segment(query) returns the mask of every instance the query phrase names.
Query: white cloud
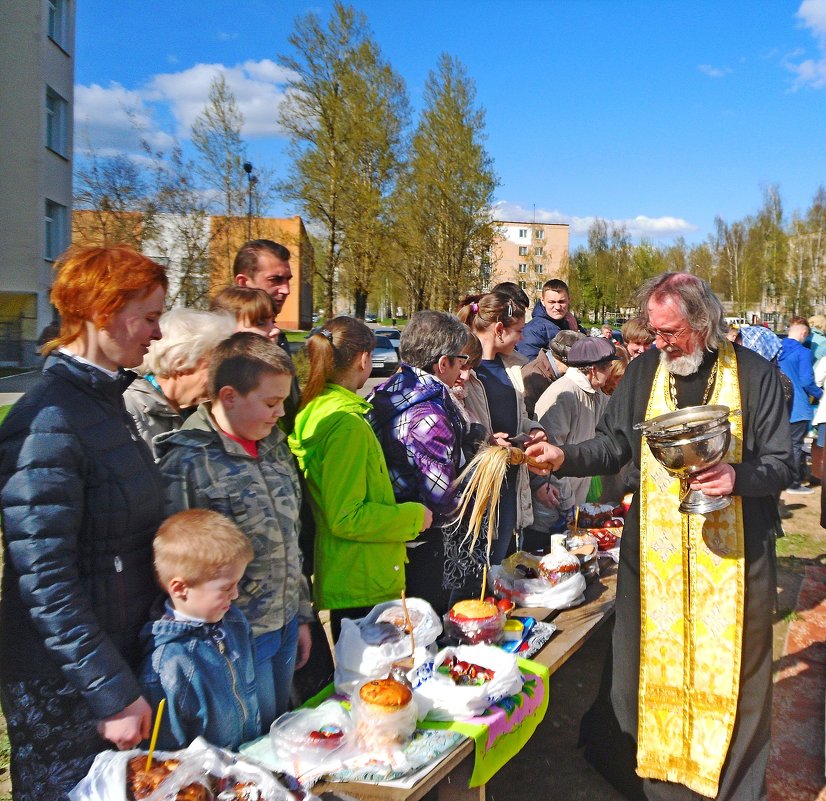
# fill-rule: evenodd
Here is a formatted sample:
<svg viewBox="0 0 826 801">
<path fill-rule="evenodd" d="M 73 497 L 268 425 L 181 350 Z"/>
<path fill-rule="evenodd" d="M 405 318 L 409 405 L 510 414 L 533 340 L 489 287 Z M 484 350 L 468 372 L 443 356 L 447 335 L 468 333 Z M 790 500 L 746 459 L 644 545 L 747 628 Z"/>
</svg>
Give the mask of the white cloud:
<svg viewBox="0 0 826 801">
<path fill-rule="evenodd" d="M 124 152 L 135 153 L 141 151 L 140 142 L 142 138 L 154 148 L 167 148 L 172 142 L 172 137 L 157 128 L 152 117 L 152 110 L 147 107 L 140 92 L 129 90 L 114 81 L 107 88 L 94 83 L 90 86 L 76 86 L 74 111 L 77 147 L 81 150 L 93 149 L 101 155 L 111 155 Z"/>
<path fill-rule="evenodd" d="M 803 0 L 796 14 L 805 26 L 811 29 L 815 36 L 822 37 L 826 37 L 826 0 Z"/>
<path fill-rule="evenodd" d="M 826 87 L 826 58 L 816 60 L 814 59 L 808 59 L 798 64 L 790 64 L 789 67 L 797 76 L 794 84 L 795 89 L 799 88 L 805 84 L 817 89 Z"/>
<path fill-rule="evenodd" d="M 203 109 L 207 99 L 211 83 L 217 75 L 223 74 L 244 118 L 243 134 L 248 137 L 280 136 L 282 132 L 278 124 L 278 110 L 285 97 L 284 85 L 292 73 L 269 59 L 250 61 L 231 67 L 220 64 L 198 64 L 184 71 L 157 75 L 152 78 L 147 89 L 147 96 L 154 101 L 167 103 L 178 125 L 178 135 L 182 138 L 187 137 L 192 124 Z"/>
<path fill-rule="evenodd" d="M 786 67 L 797 76 L 792 87 L 798 89 L 803 86 L 809 86 L 818 89 L 826 87 L 826 0 L 803 0 L 796 14 L 806 28 L 810 29 L 817 40 L 818 47 L 820 54 L 818 58 L 811 58 L 795 64 L 791 59 L 795 56 L 788 56 L 784 61 Z"/>
<path fill-rule="evenodd" d="M 285 85 L 292 75 L 290 71 L 269 59 L 257 61 L 250 60 L 234 66 L 219 64 L 197 64 L 183 71 L 155 74 L 145 85 L 135 89 L 128 89 L 114 82 L 105 87 L 97 84 L 75 86 L 75 116 L 80 146 L 87 140 L 95 150 L 102 154 L 113 152 L 138 152 L 141 135 L 155 148 L 167 148 L 172 142 L 172 137 L 161 129 L 159 120 L 168 112 L 175 124 L 175 135 L 183 140 L 189 137 L 191 126 L 206 104 L 211 83 L 218 74 L 223 74 L 244 118 L 243 133 L 247 138 L 281 136 L 282 132 L 278 124 L 278 110 L 285 97 Z M 142 134 L 135 132 L 136 125 Z"/>
<path fill-rule="evenodd" d="M 527 209 L 519 204 L 506 201 L 499 201 L 494 204 L 493 215 L 495 220 L 510 221 L 533 220 L 544 223 L 568 223 L 573 237 L 585 237 L 597 218 L 593 216 L 579 217 L 565 214 L 557 210 Z M 633 218 L 621 219 L 605 219 L 607 223 L 623 226 L 628 234 L 635 238 L 671 238 L 692 233 L 698 230 L 697 226 L 681 218 L 666 216 L 654 218 L 643 215 L 639 215 Z"/>
<path fill-rule="evenodd" d="M 727 67 L 717 67 L 707 64 L 698 64 L 698 70 L 708 76 L 714 78 L 720 78 L 726 76 L 732 72 L 731 68 Z"/>
</svg>

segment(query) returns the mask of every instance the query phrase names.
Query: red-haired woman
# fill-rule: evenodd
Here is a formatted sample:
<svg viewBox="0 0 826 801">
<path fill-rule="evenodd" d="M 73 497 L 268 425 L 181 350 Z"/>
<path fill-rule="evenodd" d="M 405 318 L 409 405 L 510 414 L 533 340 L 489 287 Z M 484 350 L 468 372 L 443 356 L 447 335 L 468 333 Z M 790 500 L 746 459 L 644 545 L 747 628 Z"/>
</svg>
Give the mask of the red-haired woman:
<svg viewBox="0 0 826 801">
<path fill-rule="evenodd" d="M 44 347 L 48 355 L 40 380 L 13 408 L 0 428 L 0 492 L 4 553 L 4 570 L 0 608 L 0 694 L 12 748 L 11 771 L 15 799 L 61 800 L 86 773 L 96 753 L 114 745 L 123 750 L 137 745 L 148 733 L 152 711 L 141 695 L 133 670 L 139 662 L 138 633 L 156 593 L 152 569 L 152 539 L 163 515 L 163 492 L 157 467 L 124 408 L 122 393 L 134 375 L 121 369 L 139 365 L 153 340 L 160 338 L 159 322 L 167 284 L 163 267 L 126 247 L 81 248 L 70 251 L 59 266 L 50 298 L 62 317 L 60 335 Z"/>
</svg>

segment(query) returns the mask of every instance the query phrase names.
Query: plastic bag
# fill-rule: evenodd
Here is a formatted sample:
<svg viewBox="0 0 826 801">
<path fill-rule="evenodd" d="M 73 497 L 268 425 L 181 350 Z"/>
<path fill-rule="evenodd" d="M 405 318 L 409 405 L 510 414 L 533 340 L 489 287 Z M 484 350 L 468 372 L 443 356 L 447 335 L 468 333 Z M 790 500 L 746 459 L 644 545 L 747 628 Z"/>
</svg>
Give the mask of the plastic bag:
<svg viewBox="0 0 826 801">
<path fill-rule="evenodd" d="M 224 750 L 210 745 L 202 738 L 197 738 L 187 749 L 173 752 L 154 752 L 153 761 L 174 760 L 181 762 L 145 801 L 173 801 L 178 791 L 189 784 L 200 783 L 210 788 L 210 798 L 213 786 L 220 792 L 223 784 L 231 788 L 237 783 L 250 783 L 259 790 L 258 797 L 259 801 L 292 801 L 296 797 L 282 786 L 270 772 L 256 764 Z M 70 801 L 127 801 L 126 778 L 128 761 L 137 756 L 146 757 L 146 751 L 133 750 L 129 751 L 105 751 L 97 755 L 87 775 L 69 794 Z"/>
<path fill-rule="evenodd" d="M 342 622 L 341 633 L 335 647 L 336 667 L 334 681 L 337 692 L 349 695 L 353 693 L 356 684 L 365 679 L 380 678 L 388 674 L 393 664 L 411 656 L 411 638 L 400 629 L 404 626 L 401 600 L 377 604 L 366 617 L 356 621 L 345 618 Z M 416 648 L 414 655 L 414 669 L 407 675 L 414 685 L 418 666 L 432 661 L 436 649 L 434 643 L 443 630 L 438 616 L 428 602 L 418 598 L 407 598 L 406 603 L 411 619 Z M 383 632 L 390 636 L 382 642 Z"/>
<path fill-rule="evenodd" d="M 545 578 L 518 578 L 508 573 L 502 564 L 491 568 L 489 575 L 493 583 L 494 591 L 497 596 L 509 599 L 523 607 L 538 607 L 559 610 L 576 606 L 584 602 L 584 594 L 586 587 L 585 578 L 580 572 L 553 587 Z"/>
<path fill-rule="evenodd" d="M 494 646 L 483 644 L 473 645 L 463 645 L 444 649 L 435 657 L 432 677 L 417 689 L 414 694 L 422 712 L 430 719 L 443 720 L 477 716 L 494 703 L 521 690 L 523 678 L 514 655 Z M 438 668 L 451 658 L 492 670 L 493 677 L 481 684 L 458 685 L 450 676 L 440 672 Z"/>
<path fill-rule="evenodd" d="M 337 700 L 328 700 L 313 708 L 304 708 L 282 715 L 271 725 L 270 738 L 275 764 L 305 784 L 310 777 L 315 778 L 340 768 L 342 763 L 356 752 L 355 728 L 349 711 Z"/>
</svg>

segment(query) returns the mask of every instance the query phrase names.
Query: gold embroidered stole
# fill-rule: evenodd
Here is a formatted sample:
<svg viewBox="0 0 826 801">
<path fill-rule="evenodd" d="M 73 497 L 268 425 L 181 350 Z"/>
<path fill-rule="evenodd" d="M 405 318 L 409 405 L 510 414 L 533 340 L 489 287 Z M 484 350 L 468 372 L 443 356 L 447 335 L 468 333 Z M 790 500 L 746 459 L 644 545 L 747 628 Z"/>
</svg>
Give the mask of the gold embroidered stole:
<svg viewBox="0 0 826 801">
<path fill-rule="evenodd" d="M 679 480 L 666 472 L 643 441 L 641 450 L 640 545 L 641 622 L 637 772 L 639 776 L 680 783 L 705 796 L 717 796 L 720 773 L 730 744 L 736 715 L 741 661 L 745 572 L 742 500 L 735 496 L 727 508 L 705 515 L 679 513 Z M 733 347 L 725 340 L 719 349 L 717 378 L 709 404 L 723 404 L 731 408 L 731 443 L 725 460 L 730 464 L 742 461 L 742 414 L 737 365 Z M 675 410 L 670 397 L 668 373 L 661 364 L 656 371 L 645 419 Z"/>
</svg>

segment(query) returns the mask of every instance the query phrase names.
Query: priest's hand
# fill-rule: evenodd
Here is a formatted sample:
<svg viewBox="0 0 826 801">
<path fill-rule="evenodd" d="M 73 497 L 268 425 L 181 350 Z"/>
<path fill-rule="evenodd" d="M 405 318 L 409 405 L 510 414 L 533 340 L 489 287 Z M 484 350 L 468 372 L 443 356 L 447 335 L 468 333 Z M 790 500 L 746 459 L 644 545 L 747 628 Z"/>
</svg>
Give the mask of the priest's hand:
<svg viewBox="0 0 826 801">
<path fill-rule="evenodd" d="M 540 475 L 547 475 L 551 472 L 559 469 L 564 461 L 564 453 L 557 447 L 547 442 L 536 442 L 526 447 L 526 455 L 532 460 L 539 463 L 540 467 L 529 463 L 529 470 L 534 473 Z"/>
<path fill-rule="evenodd" d="M 735 471 L 731 465 L 722 462 L 693 475 L 690 486 L 692 490 L 698 490 L 711 497 L 732 495 L 735 481 Z"/>
</svg>

